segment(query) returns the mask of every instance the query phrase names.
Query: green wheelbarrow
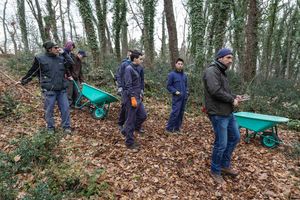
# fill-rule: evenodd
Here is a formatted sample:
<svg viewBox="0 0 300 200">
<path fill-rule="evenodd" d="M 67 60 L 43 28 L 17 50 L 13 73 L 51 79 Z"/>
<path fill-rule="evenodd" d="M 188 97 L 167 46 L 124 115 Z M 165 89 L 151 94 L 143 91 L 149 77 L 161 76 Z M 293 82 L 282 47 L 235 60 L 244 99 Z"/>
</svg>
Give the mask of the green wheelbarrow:
<svg viewBox="0 0 300 200">
<path fill-rule="evenodd" d="M 104 119 L 108 114 L 110 106 L 110 103 L 118 101 L 118 99 L 112 95 L 99 89 L 85 83 L 82 84 L 82 89 L 81 91 L 79 87 L 75 81 L 73 81 L 73 82 L 77 89 L 79 93 L 79 96 L 75 103 L 75 108 L 77 108 L 81 109 L 86 106 L 90 108 L 90 111 L 94 119 Z M 84 103 L 81 104 L 82 100 L 85 100 Z"/>
<path fill-rule="evenodd" d="M 283 142 L 278 138 L 277 124 L 282 123 L 288 122 L 290 120 L 287 118 L 277 116 L 267 115 L 249 112 L 238 112 L 234 114 L 237 120 L 237 122 L 240 128 L 245 128 L 246 130 L 246 134 L 245 143 L 249 143 L 251 138 L 253 138 L 257 135 L 259 135 L 260 136 L 261 144 L 266 147 L 270 148 L 274 148 L 278 146 L 278 145 Z"/>
</svg>

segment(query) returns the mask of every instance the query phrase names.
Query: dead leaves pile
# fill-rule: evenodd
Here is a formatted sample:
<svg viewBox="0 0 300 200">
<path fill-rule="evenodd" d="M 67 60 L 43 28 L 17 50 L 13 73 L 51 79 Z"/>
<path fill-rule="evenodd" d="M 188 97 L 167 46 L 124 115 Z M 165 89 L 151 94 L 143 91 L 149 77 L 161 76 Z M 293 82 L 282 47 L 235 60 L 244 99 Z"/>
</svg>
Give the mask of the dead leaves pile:
<svg viewBox="0 0 300 200">
<path fill-rule="evenodd" d="M 165 135 L 164 129 L 170 110 L 168 106 L 152 99 L 146 99 L 145 106 L 148 113 L 148 118 L 144 125 L 146 132 L 144 136 L 136 135 L 136 139 L 141 145 L 141 149 L 137 154 L 125 149 L 124 140 L 118 129 L 117 119 L 120 106 L 116 103 L 112 104 L 108 117 L 104 120 L 94 120 L 87 109 L 71 111 L 72 125 L 75 130 L 74 134 L 66 137 L 61 140 L 59 148 L 65 152 L 63 156 L 66 162 L 80 164 L 88 173 L 100 168 L 105 169 L 105 175 L 100 177 L 109 184 L 110 189 L 117 199 L 300 199 L 300 176 L 299 161 L 285 155 L 285 146 L 274 149 L 267 149 L 261 146 L 257 137 L 249 145 L 241 141 L 234 153 L 232 165 L 241 172 L 237 179 L 225 178 L 226 184 L 221 187 L 215 185 L 209 175 L 211 150 L 213 141 L 213 135 L 210 124 L 207 118 L 203 116 L 196 116 L 186 113 L 182 134 L 178 135 Z M 19 87 L 14 90 L 18 99 L 29 111 L 16 121 L 2 120 L 0 126 L 1 131 L 0 142 L 0 148 L 4 150 L 9 149 L 9 142 L 12 138 L 17 137 L 21 134 L 32 134 L 39 128 L 44 127 L 42 100 L 36 101 L 30 95 L 23 92 Z M 280 129 L 280 137 L 288 142 L 299 140 L 299 133 L 292 132 Z M 0 92 L 7 90 L 10 86 L 1 79 Z M 36 84 L 32 84 L 26 87 L 31 91 L 39 90 Z M 58 126 L 60 122 L 59 114 L 56 110 L 55 118 Z M 242 139 L 246 136 L 242 130 Z"/>
</svg>

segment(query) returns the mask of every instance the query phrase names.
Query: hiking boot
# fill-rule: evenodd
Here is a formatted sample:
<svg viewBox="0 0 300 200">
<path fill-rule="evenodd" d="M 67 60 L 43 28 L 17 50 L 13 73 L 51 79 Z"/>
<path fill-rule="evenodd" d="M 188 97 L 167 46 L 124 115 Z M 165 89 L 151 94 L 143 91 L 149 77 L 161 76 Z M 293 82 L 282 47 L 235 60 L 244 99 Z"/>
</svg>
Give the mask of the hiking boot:
<svg viewBox="0 0 300 200">
<path fill-rule="evenodd" d="M 72 132 L 71 128 L 65 128 L 64 131 L 65 134 L 71 134 Z"/>
<path fill-rule="evenodd" d="M 212 178 L 213 178 L 214 182 L 220 185 L 224 184 L 225 182 L 222 176 L 218 174 L 212 172 L 210 173 Z"/>
<path fill-rule="evenodd" d="M 231 168 L 223 168 L 222 167 L 221 172 L 223 175 L 227 175 L 233 177 L 235 177 L 239 175 L 239 173 Z"/>
<path fill-rule="evenodd" d="M 138 134 L 143 135 L 145 134 L 145 131 L 142 127 L 141 129 L 135 130 Z"/>
<path fill-rule="evenodd" d="M 139 149 L 140 145 L 137 143 L 135 142 L 131 145 L 127 145 L 126 143 L 126 147 L 131 150 L 139 151 Z"/>
</svg>

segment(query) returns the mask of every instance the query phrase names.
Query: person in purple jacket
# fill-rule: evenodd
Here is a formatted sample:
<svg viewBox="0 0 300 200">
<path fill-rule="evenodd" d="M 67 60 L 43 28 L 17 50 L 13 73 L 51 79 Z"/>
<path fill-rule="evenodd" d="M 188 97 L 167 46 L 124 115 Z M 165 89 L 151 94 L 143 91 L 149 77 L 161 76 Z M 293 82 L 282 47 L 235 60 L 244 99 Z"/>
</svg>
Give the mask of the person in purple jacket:
<svg viewBox="0 0 300 200">
<path fill-rule="evenodd" d="M 184 64 L 184 60 L 180 58 L 177 58 L 175 66 L 175 70 L 171 72 L 168 74 L 167 87 L 168 91 L 172 94 L 172 111 L 171 111 L 169 119 L 166 126 L 166 132 L 169 133 L 179 133 L 182 124 L 184 113 L 186 102 L 187 102 L 188 94 L 187 76 L 184 72 L 183 70 Z"/>
<path fill-rule="evenodd" d="M 134 137 L 134 133 L 135 129 L 140 128 L 147 117 L 147 114 L 144 107 L 142 100 L 142 79 L 140 73 L 141 65 L 140 65 L 143 61 L 142 53 L 137 51 L 133 51 L 130 56 L 131 64 L 126 67 L 124 77 L 124 86 L 122 94 L 122 100 L 126 108 L 126 121 L 123 128 L 122 133 L 126 138 L 125 141 L 126 146 L 128 149 L 139 150 L 139 144 L 135 141 Z"/>
</svg>

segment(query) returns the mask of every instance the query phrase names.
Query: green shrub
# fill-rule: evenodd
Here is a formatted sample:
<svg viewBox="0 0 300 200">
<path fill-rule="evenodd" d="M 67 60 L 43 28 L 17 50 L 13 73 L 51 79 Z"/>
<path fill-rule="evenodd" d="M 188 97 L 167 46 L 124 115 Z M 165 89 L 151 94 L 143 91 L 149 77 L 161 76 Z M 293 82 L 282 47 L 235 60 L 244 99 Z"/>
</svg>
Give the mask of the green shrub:
<svg viewBox="0 0 300 200">
<path fill-rule="evenodd" d="M 10 200 L 14 200 L 16 197 L 17 192 L 14 186 L 16 184 L 16 180 L 15 173 L 13 170 L 13 164 L 14 163 L 10 162 L 10 156 L 5 153 L 1 151 L 0 152 L 0 199 Z"/>
<path fill-rule="evenodd" d="M 292 120 L 288 122 L 287 125 L 289 129 L 293 130 L 300 131 L 300 120 Z"/>
<path fill-rule="evenodd" d="M 58 136 L 56 135 L 52 135 L 48 134 L 45 130 L 42 130 L 37 133 L 31 137 L 24 137 L 20 139 L 17 141 L 18 145 L 14 152 L 12 153 L 12 157 L 16 157 L 16 156 L 20 157 L 20 161 L 19 159 L 15 164 L 16 171 L 25 171 L 29 170 L 35 165 L 42 164 L 42 165 L 47 163 L 51 160 L 55 158 L 52 152 L 54 148 L 58 143 Z"/>
<path fill-rule="evenodd" d="M 7 64 L 7 65 L 11 71 L 15 73 L 20 75 L 24 75 L 30 68 L 32 65 L 34 59 L 34 55 L 31 53 L 26 52 L 22 52 L 13 57 L 8 59 Z"/>
<path fill-rule="evenodd" d="M 19 103 L 16 101 L 10 93 L 7 91 L 0 95 L 0 119 L 5 117 L 14 112 L 14 111 L 17 107 Z"/>
<path fill-rule="evenodd" d="M 35 188 L 33 188 L 29 190 L 27 195 L 22 199 L 25 200 L 58 200 L 62 199 L 62 195 L 60 194 L 53 194 L 53 193 L 50 188 L 48 184 L 43 182 L 38 182 Z"/>
</svg>

